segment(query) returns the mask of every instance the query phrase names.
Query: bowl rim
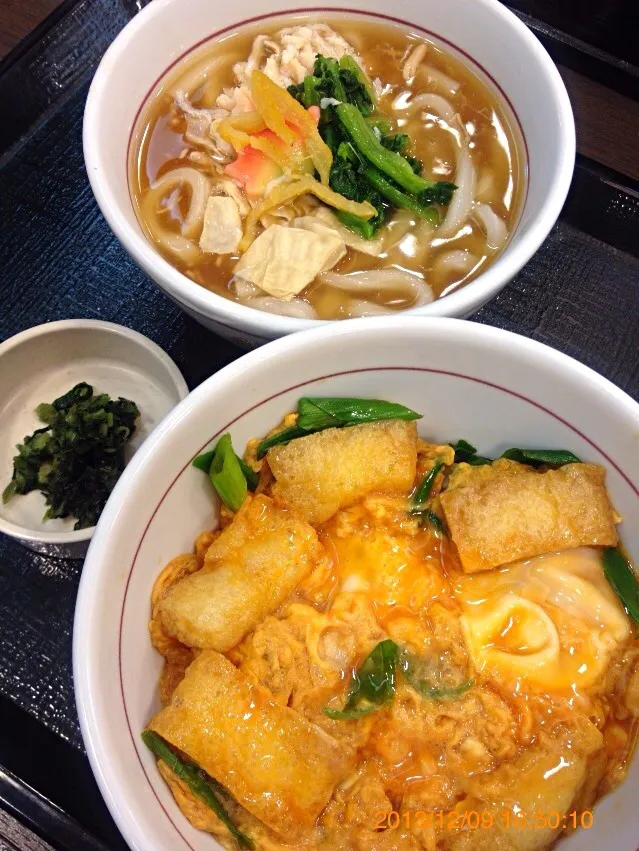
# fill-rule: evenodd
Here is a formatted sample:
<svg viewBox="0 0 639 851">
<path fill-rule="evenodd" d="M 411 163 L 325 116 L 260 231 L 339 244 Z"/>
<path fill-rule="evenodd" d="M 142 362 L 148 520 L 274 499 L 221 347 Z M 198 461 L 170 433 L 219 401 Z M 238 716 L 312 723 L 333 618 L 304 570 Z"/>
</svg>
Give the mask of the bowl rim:
<svg viewBox="0 0 639 851">
<path fill-rule="evenodd" d="M 136 816 L 120 794 L 120 771 L 115 768 L 101 733 L 108 714 L 103 701 L 97 652 L 100 636 L 92 634 L 93 610 L 103 603 L 99 581 L 111 568 L 109 540 L 123 515 L 120 510 L 123 496 L 138 471 L 165 441 L 171 432 L 199 410 L 211 409 L 210 400 L 233 384 L 235 379 L 268 360 L 276 362 L 283 356 L 289 357 L 301 348 L 312 348 L 314 344 L 340 336 L 344 338 L 392 335 L 401 338 L 402 332 L 419 330 L 422 335 L 433 333 L 466 342 L 470 341 L 500 349 L 516 349 L 524 356 L 535 356 L 588 392 L 589 397 L 604 396 L 616 412 L 629 414 L 639 423 L 639 403 L 610 381 L 575 359 L 540 342 L 503 329 L 453 318 L 412 317 L 398 316 L 348 320 L 334 328 L 327 325 L 296 335 L 280 338 L 232 362 L 206 380 L 175 408 L 142 446 L 121 477 L 100 519 L 81 577 L 76 606 L 73 636 L 73 670 L 77 710 L 84 743 L 101 792 L 114 819 L 133 848 L 145 849 Z M 125 584 L 117 594 L 117 606 L 126 598 Z M 639 498 L 639 488 L 624 474 L 627 482 Z M 148 519 L 145 512 L 140 530 Z M 129 575 L 136 569 L 133 562 Z"/>
<path fill-rule="evenodd" d="M 282 316 L 240 304 L 196 285 L 161 256 L 146 237 L 128 222 L 111 186 L 109 172 L 101 159 L 98 132 L 104 96 L 110 85 L 111 72 L 134 39 L 148 22 L 162 15 L 166 7 L 181 0 L 156 0 L 139 11 L 116 37 L 101 60 L 90 87 L 83 118 L 83 149 L 86 169 L 91 187 L 101 211 L 114 234 L 138 265 L 173 299 L 196 314 L 211 319 L 221 326 L 232 330 L 243 329 L 263 339 L 332 324 L 335 320 L 312 320 Z M 537 63 L 540 73 L 545 76 L 559 119 L 557 125 L 559 153 L 555 168 L 556 179 L 544 200 L 540 212 L 520 236 L 518 244 L 508 253 L 508 246 L 478 277 L 452 293 L 423 306 L 400 312 L 409 316 L 464 316 L 470 314 L 492 298 L 516 275 L 543 243 L 559 215 L 566 199 L 572 179 L 576 152 L 575 124 L 570 100 L 559 71 L 540 41 L 519 18 L 498 0 L 473 0 L 487 15 L 502 18 Z M 331 6 L 307 5 L 301 0 L 300 8 L 270 12 L 251 21 L 284 14 L 331 10 Z M 361 9 L 332 9 L 344 14 L 376 16 Z M 229 25 L 228 30 L 246 24 L 245 20 Z M 524 203 L 513 236 L 519 231 Z M 420 25 L 404 20 L 405 25 L 423 29 Z M 129 165 L 128 160 L 124 165 L 128 182 Z M 513 103 L 512 108 L 516 115 L 517 104 Z"/>
<path fill-rule="evenodd" d="M 127 338 L 145 349 L 159 361 L 167 372 L 177 392 L 180 402 L 185 399 L 189 392 L 185 379 L 172 359 L 161 347 L 139 332 L 122 325 L 102 320 L 88 319 L 70 319 L 50 322 L 31 327 L 15 335 L 0 343 L 0 359 L 14 349 L 39 337 L 75 330 L 90 330 L 106 332 Z M 79 530 L 50 532 L 33 530 L 10 521 L 0 516 L 0 532 L 21 541 L 53 545 L 72 544 L 89 541 L 94 533 L 96 525 Z"/>
</svg>

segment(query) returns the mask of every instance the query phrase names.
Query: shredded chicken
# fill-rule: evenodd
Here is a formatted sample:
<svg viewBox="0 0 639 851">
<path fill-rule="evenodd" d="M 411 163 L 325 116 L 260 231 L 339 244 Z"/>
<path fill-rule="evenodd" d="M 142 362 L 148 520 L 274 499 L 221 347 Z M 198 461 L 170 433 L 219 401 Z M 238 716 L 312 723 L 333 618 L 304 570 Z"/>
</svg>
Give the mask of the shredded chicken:
<svg viewBox="0 0 639 851">
<path fill-rule="evenodd" d="M 347 54 L 356 57 L 353 49 L 345 39 L 324 23 L 283 28 L 273 36 L 260 35 L 255 39 L 248 61 L 236 63 L 233 68 L 236 85 L 225 89 L 217 97 L 215 109 L 206 110 L 194 107 L 189 98 L 190 92 L 178 91 L 175 98 L 176 107 L 185 115 L 187 123 L 186 139 L 193 144 L 203 148 L 226 160 L 232 159 L 233 149 L 216 133 L 219 122 L 230 114 L 253 111 L 249 85 L 250 76 L 253 70 L 260 69 L 273 81 L 284 88 L 302 82 L 305 76 L 312 74 L 316 55 L 321 54 L 329 58 L 338 59 Z"/>
</svg>

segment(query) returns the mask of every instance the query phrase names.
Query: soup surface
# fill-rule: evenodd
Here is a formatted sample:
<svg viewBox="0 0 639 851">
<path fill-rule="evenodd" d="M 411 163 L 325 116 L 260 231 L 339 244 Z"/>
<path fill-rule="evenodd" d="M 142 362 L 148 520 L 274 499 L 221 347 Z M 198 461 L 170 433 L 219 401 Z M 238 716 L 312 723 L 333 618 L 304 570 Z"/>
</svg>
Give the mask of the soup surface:
<svg viewBox="0 0 639 851">
<path fill-rule="evenodd" d="M 639 714 L 639 642 L 636 625 L 624 609 L 637 594 L 636 579 L 618 544 L 617 517 L 605 489 L 605 469 L 563 452 L 493 460 L 478 457 L 469 445 L 436 444 L 419 438 L 409 409 L 381 410 L 377 401 L 307 399 L 264 441 L 249 441 L 243 474 L 228 435 L 196 463 L 209 474 L 223 501 L 219 526 L 198 536 L 193 552 L 172 559 L 154 583 L 150 637 L 165 661 L 158 689 L 162 705 L 143 734 L 181 810 L 195 827 L 212 833 L 227 847 L 337 851 L 543 851 L 565 832 L 592 828 L 597 799 L 623 781 L 635 739 Z M 328 420 L 340 419 L 360 425 L 327 429 Z"/>
<path fill-rule="evenodd" d="M 132 193 L 137 214 L 145 233 L 167 260 L 196 283 L 223 296 L 257 308 L 303 318 L 336 319 L 385 313 L 421 305 L 455 290 L 481 273 L 503 249 L 516 222 L 525 183 L 525 165 L 517 125 L 504 100 L 466 63 L 434 43 L 400 27 L 351 18 L 335 18 L 324 24 L 310 18 L 260 24 L 206 45 L 180 62 L 160 83 L 143 110 L 134 133 L 130 168 Z M 308 190 L 288 197 L 281 187 L 314 175 L 342 201 Z M 292 93 L 320 125 L 312 139 L 300 127 L 304 122 L 281 97 L 290 85 Z M 354 106 L 375 151 L 346 124 L 345 105 Z M 279 93 L 259 93 L 261 71 L 278 86 Z M 321 156 L 331 158 L 323 174 Z M 350 211 L 338 208 L 346 202 L 356 205 Z M 287 115 L 286 124 L 278 124 L 278 113 Z"/>
</svg>

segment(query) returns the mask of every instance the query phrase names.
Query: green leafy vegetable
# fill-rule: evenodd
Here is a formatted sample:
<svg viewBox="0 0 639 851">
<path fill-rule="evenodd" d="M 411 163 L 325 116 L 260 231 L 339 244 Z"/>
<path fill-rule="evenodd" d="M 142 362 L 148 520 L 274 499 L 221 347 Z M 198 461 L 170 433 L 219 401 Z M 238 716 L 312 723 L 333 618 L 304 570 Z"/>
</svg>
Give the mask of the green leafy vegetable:
<svg viewBox="0 0 639 851">
<path fill-rule="evenodd" d="M 399 656 L 399 666 L 407 682 L 421 695 L 430 700 L 438 700 L 455 699 L 472 687 L 473 680 L 469 679 L 459 684 L 451 685 L 447 683 L 439 682 L 442 678 L 434 666 L 403 649 Z"/>
<path fill-rule="evenodd" d="M 343 130 L 357 151 L 374 166 L 389 177 L 410 194 L 419 195 L 426 190 L 433 189 L 434 183 L 416 175 L 411 166 L 403 156 L 383 146 L 373 130 L 365 120 L 363 115 L 355 105 L 348 103 L 341 103 L 334 109 Z"/>
<path fill-rule="evenodd" d="M 400 404 L 374 399 L 363 399 L 343 397 L 301 397 L 298 403 L 298 426 L 309 432 L 331 427 L 336 427 L 396 419 L 409 421 L 420 419 L 421 415 Z"/>
<path fill-rule="evenodd" d="M 213 451 L 213 456 L 208 471 L 209 477 L 222 502 L 232 511 L 237 512 L 246 498 L 248 489 L 247 481 L 238 457 L 233 449 L 230 433 L 226 433 L 218 441 Z"/>
<path fill-rule="evenodd" d="M 460 463 L 464 462 L 474 466 L 479 466 L 493 463 L 491 459 L 477 455 L 477 451 L 475 447 L 464 439 L 460 439 L 456 443 L 451 445 L 455 452 L 454 463 Z"/>
<path fill-rule="evenodd" d="M 257 458 L 260 459 L 267 453 L 269 449 L 276 445 L 286 445 L 292 440 L 301 437 L 306 436 L 309 432 L 295 425 L 283 429 L 261 441 L 257 450 Z"/>
<path fill-rule="evenodd" d="M 430 471 L 426 475 L 413 497 L 414 510 L 417 510 L 425 504 L 429 496 L 436 478 L 443 466 L 441 459 L 438 459 Z"/>
<path fill-rule="evenodd" d="M 236 454 L 237 459 L 247 483 L 248 489 L 253 491 L 257 488 L 259 481 L 259 476 L 240 456 Z M 198 456 L 193 460 L 192 465 L 197 468 L 208 474 L 210 473 L 211 466 L 216 453 L 217 446 L 212 450 L 208 451 Z"/>
<path fill-rule="evenodd" d="M 254 849 L 255 845 L 252 839 L 240 830 L 231 819 L 220 799 L 220 793 L 224 793 L 223 787 L 195 764 L 178 756 L 168 743 L 163 740 L 158 734 L 150 730 L 146 730 L 140 735 L 143 741 L 156 757 L 164 762 L 179 779 L 186 783 L 193 794 L 205 803 L 228 829 L 240 847 L 246 849 Z"/>
<path fill-rule="evenodd" d="M 402 405 L 381 400 L 371 399 L 360 399 L 344 397 L 302 397 L 298 402 L 298 419 L 296 425 L 286 428 L 262 441 L 257 448 L 257 458 L 262 458 L 271 447 L 277 445 L 284 445 L 294 439 L 332 427 L 342 427 L 394 419 L 409 420 L 421 419 L 421 415 Z"/>
<path fill-rule="evenodd" d="M 41 403 L 35 411 L 46 426 L 25 437 L 14 458 L 12 480 L 3 491 L 3 502 L 7 501 L 17 494 L 25 494 L 37 489 L 44 495 L 48 507 L 43 519 L 76 517 L 75 530 L 94 526 L 125 465 L 124 448 L 135 432 L 139 410 L 134 402 L 121 398 L 113 400 L 106 394 L 93 395 L 93 387 L 82 381 L 52 403 Z"/>
<path fill-rule="evenodd" d="M 629 563 L 618 548 L 608 547 L 603 550 L 603 568 L 605 576 L 617 595 L 627 613 L 639 625 L 639 587 L 637 577 Z"/>
<path fill-rule="evenodd" d="M 442 535 L 447 535 L 447 531 L 441 518 L 431 509 L 411 509 L 410 514 L 419 518 L 422 526 L 428 524 L 433 527 L 436 532 Z"/>
<path fill-rule="evenodd" d="M 501 457 L 522 463 L 534 466 L 539 466 L 543 465 L 547 466 L 558 467 L 568 464 L 575 463 L 581 463 L 581 459 L 568 450 L 537 450 L 513 448 L 503 452 Z"/>
<path fill-rule="evenodd" d="M 353 214 L 342 211 L 337 211 L 336 214 L 341 223 L 355 233 L 365 239 L 373 239 L 381 226 L 379 219 L 379 215 L 373 217 L 369 220 L 366 220 Z M 384 222 L 386 217 L 384 214 Z"/>
<path fill-rule="evenodd" d="M 337 214 L 343 224 L 365 239 L 372 239 L 387 220 L 393 208 L 399 207 L 407 209 L 435 224 L 439 223 L 439 211 L 432 205 L 447 205 L 456 186 L 448 181 L 430 181 L 421 177 L 423 165 L 420 160 L 408 153 L 410 138 L 405 134 L 392 132 L 392 121 L 379 113 L 373 86 L 355 60 L 348 55 L 338 61 L 317 55 L 312 76 L 307 76 L 301 84 L 289 87 L 288 91 L 304 106 L 322 105 L 319 127 L 320 135 L 334 155 L 329 180 L 330 187 L 348 199 L 360 202 L 367 201 L 375 207 L 377 214 L 368 220 L 344 213 Z"/>
<path fill-rule="evenodd" d="M 358 101 L 364 103 L 364 109 L 360 106 L 360 110 L 365 115 L 367 114 L 366 110 L 370 108 L 372 112 L 377 106 L 375 91 L 372 83 L 356 61 L 350 55 L 346 54 L 339 61 L 339 65 L 342 73 L 344 72 L 352 74 L 356 79 L 359 85 L 365 90 L 368 100 L 367 100 L 358 89 L 357 95 L 351 94 L 351 89 L 345 84 L 347 95 L 346 100 L 351 103 L 358 105 Z"/>
<path fill-rule="evenodd" d="M 377 169 L 369 165 L 363 168 L 363 173 L 373 188 L 382 196 L 395 207 L 407 209 L 436 226 L 440 220 L 439 212 L 436 207 L 425 205 L 417 197 L 404 192 L 388 179 Z"/>
<path fill-rule="evenodd" d="M 398 650 L 398 646 L 391 639 L 386 639 L 377 645 L 354 674 L 343 711 L 329 708 L 324 708 L 323 712 L 332 719 L 348 719 L 357 718 L 375 711 L 384 705 L 392 701 L 395 691 L 395 669 Z"/>
</svg>

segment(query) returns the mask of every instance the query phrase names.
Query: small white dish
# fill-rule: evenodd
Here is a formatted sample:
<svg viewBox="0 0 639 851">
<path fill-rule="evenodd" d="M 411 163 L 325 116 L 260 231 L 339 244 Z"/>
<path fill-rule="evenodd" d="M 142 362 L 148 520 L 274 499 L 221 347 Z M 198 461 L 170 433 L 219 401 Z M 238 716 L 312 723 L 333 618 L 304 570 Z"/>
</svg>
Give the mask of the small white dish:
<svg viewBox="0 0 639 851">
<path fill-rule="evenodd" d="M 242 357 L 204 382 L 163 422 L 125 470 L 104 511 L 89 550 L 80 585 L 74 628 L 74 680 L 81 730 L 94 773 L 114 819 L 131 848 L 140 851 L 209 851 L 221 848 L 212 836 L 193 828 L 180 811 L 139 735 L 158 706 L 157 685 L 162 663 L 148 636 L 151 588 L 159 572 L 171 557 L 191 550 L 196 534 L 212 525 L 214 495 L 205 477 L 190 462 L 227 430 L 239 452 L 249 438 L 267 433 L 304 395 L 373 397 L 400 402 L 425 415 L 418 423 L 418 434 L 440 441 L 467 438 L 493 458 L 511 446 L 565 448 L 606 468 L 606 482 L 616 509 L 626 518 L 619 533 L 635 564 L 639 556 L 639 405 L 615 386 L 580 363 L 537 342 L 493 327 L 449 319 L 387 317 L 337 323 L 279 340 Z M 636 753 L 624 784 L 596 804 L 593 828 L 576 832 L 560 842 L 561 851 L 635 851 L 639 834 L 639 809 L 636 805 L 639 759 Z"/>
<path fill-rule="evenodd" d="M 473 281 L 433 303 L 404 312 L 410 316 L 468 316 L 498 294 L 540 247 L 561 212 L 572 177 L 575 155 L 575 128 L 570 102 L 560 74 L 540 42 L 519 18 L 497 0 L 401 0 L 390 5 L 384 0 L 332 0 L 328 8 L 312 7 L 298 0 L 236 0 L 232 3 L 214 3 L 209 0 L 156 0 L 139 11 L 106 51 L 91 85 L 84 114 L 83 141 L 85 163 L 91 186 L 105 219 L 128 253 L 168 296 L 197 321 L 240 346 L 251 347 L 290 333 L 329 323 L 270 314 L 229 300 L 196 284 L 165 260 L 145 236 L 135 214 L 128 183 L 128 162 L 132 132 L 141 109 L 165 72 L 194 48 L 247 24 L 306 14 L 318 21 L 337 14 L 403 26 L 441 44 L 464 60 L 491 85 L 497 96 L 508 100 L 519 123 L 524 142 L 528 174 L 526 198 L 515 229 L 503 253 Z"/>
<path fill-rule="evenodd" d="M 154 343 L 133 330 L 108 322 L 81 319 L 54 322 L 34 327 L 11 338 L 0 345 L 0 492 L 11 479 L 16 445 L 42 425 L 34 411 L 39 403 L 52 401 L 80 382 L 92 384 L 95 393 L 104 392 L 115 398 L 120 396 L 134 400 L 140 410 L 136 432 L 127 448 L 128 460 L 165 415 L 189 393 L 186 383 L 173 361 Z M 61 557 L 80 557 L 84 555 L 95 526 L 74 531 L 75 518 L 42 521 L 46 508 L 44 498 L 37 490 L 25 495 L 16 495 L 4 505 L 0 500 L 0 531 L 15 538 L 31 550 Z"/>
</svg>

